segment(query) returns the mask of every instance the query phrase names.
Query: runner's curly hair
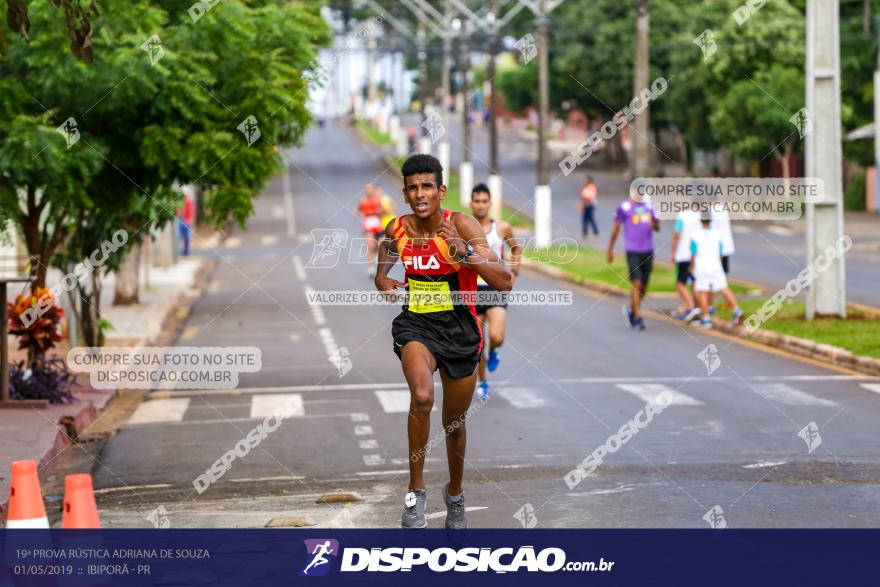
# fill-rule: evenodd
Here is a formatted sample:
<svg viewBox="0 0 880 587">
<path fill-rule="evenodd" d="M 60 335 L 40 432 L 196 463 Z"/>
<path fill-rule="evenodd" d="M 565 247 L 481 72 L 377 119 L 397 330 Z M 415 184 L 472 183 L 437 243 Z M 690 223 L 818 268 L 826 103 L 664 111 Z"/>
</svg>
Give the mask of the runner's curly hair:
<svg viewBox="0 0 880 587">
<path fill-rule="evenodd" d="M 420 173 L 434 173 L 438 188 L 443 185 L 443 170 L 442 166 L 437 158 L 426 154 L 415 154 L 406 159 L 401 168 L 401 172 L 404 182 L 408 176 Z"/>
</svg>

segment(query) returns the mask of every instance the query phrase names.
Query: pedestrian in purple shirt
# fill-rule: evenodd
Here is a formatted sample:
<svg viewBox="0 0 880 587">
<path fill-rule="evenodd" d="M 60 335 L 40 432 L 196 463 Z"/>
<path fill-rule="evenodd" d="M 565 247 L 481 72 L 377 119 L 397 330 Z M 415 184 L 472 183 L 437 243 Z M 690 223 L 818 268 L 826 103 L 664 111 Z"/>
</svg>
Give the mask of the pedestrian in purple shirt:
<svg viewBox="0 0 880 587">
<path fill-rule="evenodd" d="M 624 236 L 624 247 L 626 254 L 630 280 L 632 285 L 630 304 L 623 307 L 630 328 L 645 330 L 645 324 L 640 311 L 641 301 L 646 292 L 652 269 L 654 256 L 653 232 L 659 230 L 659 222 L 651 205 L 642 201 L 637 191 L 639 186 L 637 181 L 630 188 L 630 197 L 618 206 L 614 218 L 614 226 L 611 234 L 607 252 L 608 263 L 613 263 L 615 243 L 622 225 Z"/>
</svg>

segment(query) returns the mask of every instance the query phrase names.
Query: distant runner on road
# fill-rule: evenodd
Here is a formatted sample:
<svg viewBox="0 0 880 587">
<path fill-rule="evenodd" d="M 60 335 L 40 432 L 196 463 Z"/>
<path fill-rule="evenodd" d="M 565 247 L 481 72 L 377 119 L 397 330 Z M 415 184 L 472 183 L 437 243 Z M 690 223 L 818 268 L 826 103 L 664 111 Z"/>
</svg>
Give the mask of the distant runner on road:
<svg viewBox="0 0 880 587">
<path fill-rule="evenodd" d="M 637 186 L 633 185 L 630 189 L 630 197 L 619 205 L 617 209 L 606 255 L 608 263 L 612 263 L 614 258 L 614 247 L 622 225 L 624 234 L 624 244 L 630 280 L 632 285 L 630 305 L 625 305 L 623 309 L 629 325 L 632 329 L 645 330 L 645 324 L 641 314 L 641 301 L 645 296 L 653 266 L 654 256 L 653 232 L 659 230 L 660 225 L 652 207 L 638 199 Z"/>
<path fill-rule="evenodd" d="M 376 187 L 368 183 L 364 188 L 364 195 L 359 202 L 357 212 L 361 217 L 361 230 L 366 239 L 367 247 L 368 274 L 371 279 L 376 275 L 374 264 L 379 240 L 383 231 L 382 217 L 384 213 L 381 199 Z"/>
<path fill-rule="evenodd" d="M 375 281 L 376 288 L 393 298 L 398 288 L 409 289 L 409 300 L 392 324 L 394 351 L 399 356 L 411 396 L 408 424 L 410 481 L 401 522 L 402 528 L 423 528 L 427 526 L 425 515 L 426 492 L 423 473 L 434 397 L 433 372 L 439 369 L 443 390 L 442 420 L 444 428 L 450 481 L 442 490 L 447 509 L 446 528 L 467 528 L 462 482 L 466 443 L 466 413 L 472 401 L 476 380 L 476 369 L 482 353 L 482 337 L 473 304 L 455 298 L 463 293 L 474 295 L 478 275 L 500 292 L 511 289 L 511 275 L 488 245 L 479 223 L 472 217 L 439 207 L 446 194 L 440 162 L 431 155 L 410 156 L 402 166 L 404 200 L 414 213 L 398 217 L 387 225 L 379 252 L 379 268 Z M 386 276 L 400 256 L 405 268 L 405 283 Z"/>
<path fill-rule="evenodd" d="M 478 392 L 482 399 L 488 399 L 490 394 L 486 371 L 494 372 L 499 364 L 498 350 L 503 345 L 507 318 L 507 303 L 502 293 L 489 286 L 483 278 L 478 276 L 478 295 L 497 297 L 501 299 L 477 300 L 476 309 L 484 336 L 484 347 L 488 346 L 488 360 L 484 352 L 480 360 Z M 521 246 L 514 237 L 511 225 L 503 221 L 497 221 L 489 217 L 491 205 L 491 195 L 488 187 L 481 182 L 473 188 L 471 196 L 471 207 L 473 215 L 478 221 L 486 235 L 487 244 L 499 259 L 503 260 L 505 244 L 510 249 L 511 255 L 510 271 L 512 274 L 511 285 L 514 284 L 519 273 L 522 250 Z"/>
</svg>

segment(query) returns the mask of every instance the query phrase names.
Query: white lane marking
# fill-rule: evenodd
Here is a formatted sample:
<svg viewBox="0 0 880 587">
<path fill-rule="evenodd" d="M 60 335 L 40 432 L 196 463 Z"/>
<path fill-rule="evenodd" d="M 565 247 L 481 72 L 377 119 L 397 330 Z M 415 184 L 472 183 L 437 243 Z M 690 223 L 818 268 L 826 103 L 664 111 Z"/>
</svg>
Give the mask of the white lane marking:
<svg viewBox="0 0 880 587">
<path fill-rule="evenodd" d="M 176 426 L 179 425 L 202 425 L 259 422 L 261 418 L 239 417 L 230 418 L 197 420 L 172 421 L 166 422 L 149 422 L 138 424 L 143 426 L 156 425 Z M 299 419 L 319 419 L 348 418 L 348 413 L 332 414 L 306 414 Z"/>
<path fill-rule="evenodd" d="M 859 384 L 865 389 L 872 392 L 880 394 L 880 384 L 876 383 L 863 383 Z"/>
<path fill-rule="evenodd" d="M 781 461 L 762 461 L 755 463 L 744 465 L 741 467 L 747 469 L 752 469 L 774 467 L 786 464 L 789 462 L 785 460 Z"/>
<path fill-rule="evenodd" d="M 274 219 L 281 219 L 285 218 L 285 212 L 283 206 L 279 205 L 274 205 L 272 208 L 271 214 Z"/>
<path fill-rule="evenodd" d="M 314 304 L 309 304 L 310 310 L 312 314 L 313 318 L 315 322 L 318 326 L 323 326 L 326 322 L 326 320 L 322 309 L 320 305 Z M 314 291 L 310 286 L 307 285 L 303 288 L 307 299 L 308 300 L 314 292 Z"/>
<path fill-rule="evenodd" d="M 359 436 L 369 436 L 373 434 L 373 430 L 371 426 L 367 425 L 362 426 L 355 426 L 354 429 L 355 434 Z"/>
<path fill-rule="evenodd" d="M 224 248 L 238 248 L 241 244 L 241 239 L 238 237 L 228 237 L 223 243 Z"/>
<path fill-rule="evenodd" d="M 313 241 L 311 235 L 307 234 L 301 234 L 297 236 L 297 239 L 299 243 L 305 243 Z"/>
<path fill-rule="evenodd" d="M 289 414 L 294 417 L 299 417 L 305 414 L 302 394 L 280 394 L 274 395 L 253 396 L 251 399 L 250 412 L 250 418 L 265 418 L 270 415 L 283 412 Z"/>
<path fill-rule="evenodd" d="M 787 227 L 772 224 L 765 227 L 765 230 L 770 233 L 781 236 L 791 236 L 795 234 L 793 230 Z"/>
<path fill-rule="evenodd" d="M 263 235 L 260 239 L 260 244 L 268 246 L 276 244 L 278 241 L 278 235 Z"/>
<path fill-rule="evenodd" d="M 371 419 L 367 413 L 350 413 L 351 421 L 356 422 L 361 422 L 368 421 Z"/>
<path fill-rule="evenodd" d="M 410 469 L 399 469 L 395 470 L 375 471 L 370 471 L 356 472 L 355 475 L 362 476 L 387 475 L 396 475 L 408 473 Z"/>
<path fill-rule="evenodd" d="M 772 384 L 759 384 L 754 386 L 759 394 L 773 401 L 789 405 L 798 406 L 816 406 L 835 407 L 839 404 L 833 401 L 816 397 L 783 383 L 774 383 Z"/>
<path fill-rule="evenodd" d="M 375 466 L 384 465 L 385 461 L 384 457 L 380 454 L 370 454 L 366 455 L 363 455 L 363 460 L 366 465 L 371 466 Z"/>
<path fill-rule="evenodd" d="M 703 405 L 703 402 L 696 399 L 662 384 L 618 384 L 616 387 L 635 395 L 646 403 L 653 403 L 661 394 L 665 394 L 669 399 L 669 405 L 696 406 Z"/>
<path fill-rule="evenodd" d="M 445 518 L 446 512 L 441 511 L 424 515 L 426 519 Z M 481 510 L 488 509 L 488 506 L 466 506 L 465 508 L 466 512 L 476 511 Z"/>
<path fill-rule="evenodd" d="M 690 382 L 747 381 L 751 382 L 780 381 L 836 382 L 843 381 L 880 381 L 877 377 L 848 375 L 807 375 L 803 376 L 758 376 L 741 378 L 737 377 L 662 377 L 630 378 L 620 377 L 572 378 L 550 379 L 549 382 L 576 384 L 633 383 L 646 382 Z M 282 386 L 252 387 L 244 387 L 233 390 L 185 390 L 175 391 L 175 397 L 195 397 L 219 395 L 268 394 L 301 391 L 337 391 L 391 389 L 408 389 L 407 383 L 401 381 L 396 382 Z M 161 396 L 163 392 L 152 392 L 149 397 Z M 435 389 L 442 385 L 435 381 Z"/>
<path fill-rule="evenodd" d="M 98 489 L 93 490 L 93 494 L 103 494 L 121 491 L 133 491 L 149 489 L 159 489 L 172 487 L 172 484 L 162 483 L 157 484 L 153 484 L 137 485 L 133 486 L 129 485 L 120 487 L 113 487 Z"/>
<path fill-rule="evenodd" d="M 297 279 L 304 282 L 307 278 L 305 270 L 302 261 L 302 259 L 297 255 L 292 256 L 292 261 L 295 271 Z"/>
<path fill-rule="evenodd" d="M 289 168 L 286 164 L 282 176 L 282 180 L 283 196 L 284 210 L 286 218 L 287 232 L 287 236 L 292 237 L 296 235 L 295 219 L 294 204 L 291 189 L 291 185 L 289 172 Z"/>
<path fill-rule="evenodd" d="M 376 390 L 374 393 L 381 405 L 384 413 L 405 413 L 409 412 L 411 396 L 409 390 L 403 391 Z M 432 408 L 432 412 L 438 409 L 436 403 Z"/>
<path fill-rule="evenodd" d="M 378 441 L 374 439 L 363 439 L 358 441 L 359 447 L 363 450 L 374 449 L 378 449 Z"/>
<path fill-rule="evenodd" d="M 731 226 L 733 233 L 738 234 L 750 234 L 754 231 L 752 229 L 746 226 L 735 224 Z"/>
<path fill-rule="evenodd" d="M 142 402 L 128 421 L 128 424 L 141 424 L 165 422 L 177 422 L 181 421 L 190 403 L 190 398 L 176 398 L 174 399 L 161 399 Z"/>
<path fill-rule="evenodd" d="M 502 387 L 497 390 L 497 393 L 511 404 L 514 408 L 523 409 L 545 407 L 548 403 L 547 399 L 535 388 L 525 387 Z"/>
<path fill-rule="evenodd" d="M 659 383 L 694 382 L 739 381 L 743 380 L 752 382 L 759 381 L 806 381 L 815 382 L 848 381 L 862 381 L 866 380 L 877 381 L 877 377 L 853 375 L 764 375 L 762 376 L 741 377 L 731 376 L 668 376 L 646 377 L 608 377 L 568 378 L 550 379 L 551 382 L 560 383 L 576 383 L 591 384 L 614 383 Z"/>
<path fill-rule="evenodd" d="M 318 330 L 318 334 L 326 351 L 328 361 L 334 366 L 340 365 L 339 364 L 340 351 L 336 343 L 331 330 L 325 327 Z"/>
<path fill-rule="evenodd" d="M 273 476 L 253 478 L 242 478 L 228 479 L 228 482 L 235 483 L 254 482 L 271 481 L 294 480 L 300 480 L 305 479 L 305 477 L 293 475 L 283 475 L 279 476 Z"/>
</svg>

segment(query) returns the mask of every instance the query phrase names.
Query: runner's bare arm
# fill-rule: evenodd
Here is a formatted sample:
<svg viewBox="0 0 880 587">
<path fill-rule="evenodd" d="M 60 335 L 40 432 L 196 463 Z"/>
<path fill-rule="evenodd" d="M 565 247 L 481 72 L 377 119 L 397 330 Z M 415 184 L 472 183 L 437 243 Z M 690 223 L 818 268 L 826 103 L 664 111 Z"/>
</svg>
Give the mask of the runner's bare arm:
<svg viewBox="0 0 880 587">
<path fill-rule="evenodd" d="M 613 262 L 614 256 L 614 246 L 621 228 L 621 223 L 615 220 L 614 226 L 612 232 L 610 236 L 608 248 L 606 256 L 608 263 Z"/>
<path fill-rule="evenodd" d="M 522 246 L 516 239 L 513 232 L 512 226 L 506 222 L 501 222 L 501 235 L 511 252 L 511 257 L 510 270 L 514 277 L 514 281 L 518 276 L 520 268 L 522 252 Z"/>
<path fill-rule="evenodd" d="M 511 274 L 502 262 L 488 245 L 482 228 L 477 220 L 471 216 L 456 212 L 452 216 L 450 221 L 444 221 L 438 229 L 438 234 L 444 238 L 449 245 L 451 254 L 462 263 L 473 269 L 493 288 L 500 291 L 509 291 L 512 287 Z M 467 243 L 475 250 L 474 254 L 464 258 Z"/>
<path fill-rule="evenodd" d="M 395 288 L 404 288 L 408 286 L 404 283 L 390 278 L 387 275 L 390 271 L 397 261 L 399 256 L 396 249 L 396 240 L 393 233 L 394 219 L 387 224 L 382 238 L 379 244 L 379 250 L 377 264 L 377 273 L 374 282 L 377 290 L 385 292 L 393 293 Z"/>
</svg>

